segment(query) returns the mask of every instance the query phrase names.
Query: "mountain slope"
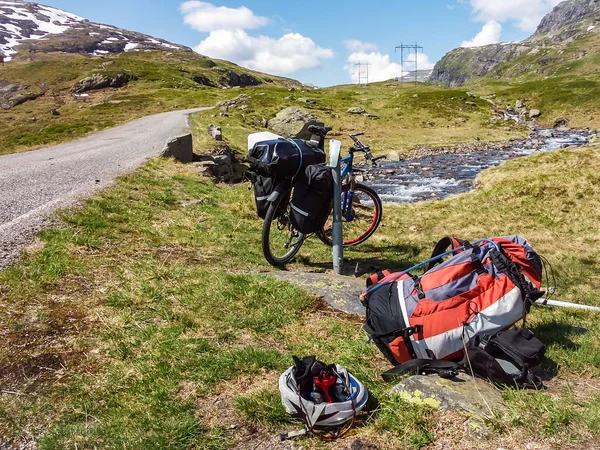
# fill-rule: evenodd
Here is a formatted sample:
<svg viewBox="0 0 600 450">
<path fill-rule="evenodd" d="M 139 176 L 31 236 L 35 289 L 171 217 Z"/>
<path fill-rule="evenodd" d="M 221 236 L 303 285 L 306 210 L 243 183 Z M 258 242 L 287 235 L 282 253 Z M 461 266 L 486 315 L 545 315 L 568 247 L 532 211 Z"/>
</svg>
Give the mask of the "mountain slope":
<svg viewBox="0 0 600 450">
<path fill-rule="evenodd" d="M 0 47 L 10 60 L 0 71 L 0 121 L 2 128 L 0 135 L 0 154 L 17 152 L 72 139 L 143 116 L 171 110 L 214 105 L 217 101 L 237 96 L 229 89 L 256 86 L 287 88 L 301 88 L 302 84 L 294 80 L 251 71 L 227 61 L 213 60 L 196 53 L 187 47 L 143 34 L 93 22 L 61 10 L 29 2 L 0 0 Z"/>
<path fill-rule="evenodd" d="M 113 26 L 96 23 L 70 13 L 51 7 L 29 2 L 1 0 L 0 5 L 0 50 L 6 55 L 6 60 L 10 60 L 17 55 L 25 57 L 33 53 L 59 52 L 104 55 L 126 51 L 161 50 L 174 50 L 192 52 L 191 49 L 143 34 L 122 29 Z"/>
<path fill-rule="evenodd" d="M 436 64 L 431 77 L 431 81 L 443 83 L 448 86 L 461 85 L 470 79 L 487 76 L 494 78 L 512 78 L 526 74 L 541 77 L 554 75 L 552 68 L 558 64 L 582 58 L 589 54 L 595 54 L 600 48 L 600 39 L 597 34 L 600 29 L 595 27 L 600 21 L 600 0 L 568 0 L 560 4 L 550 13 L 544 17 L 535 33 L 530 38 L 519 42 L 495 44 L 476 48 L 458 48 L 448 53 Z"/>
</svg>

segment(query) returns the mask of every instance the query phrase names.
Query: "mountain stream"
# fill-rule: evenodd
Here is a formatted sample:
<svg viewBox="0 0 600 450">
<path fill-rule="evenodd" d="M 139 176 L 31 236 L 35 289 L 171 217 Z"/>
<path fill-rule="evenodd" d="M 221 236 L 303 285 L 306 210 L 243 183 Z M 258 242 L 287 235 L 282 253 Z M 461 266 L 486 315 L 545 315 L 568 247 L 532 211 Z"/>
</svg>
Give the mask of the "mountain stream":
<svg viewBox="0 0 600 450">
<path fill-rule="evenodd" d="M 376 190 L 383 202 L 394 203 L 408 203 L 445 198 L 451 195 L 473 191 L 477 175 L 484 170 L 498 165 L 507 160 L 531 155 L 539 151 L 547 152 L 572 146 L 581 146 L 589 142 L 589 132 L 579 130 L 560 131 L 556 130 L 538 130 L 536 134 L 526 141 L 515 142 L 515 146 L 502 150 L 470 151 L 463 153 L 446 154 L 442 153 L 396 162 L 380 162 L 377 167 L 368 169 L 364 174 L 365 182 Z"/>
</svg>

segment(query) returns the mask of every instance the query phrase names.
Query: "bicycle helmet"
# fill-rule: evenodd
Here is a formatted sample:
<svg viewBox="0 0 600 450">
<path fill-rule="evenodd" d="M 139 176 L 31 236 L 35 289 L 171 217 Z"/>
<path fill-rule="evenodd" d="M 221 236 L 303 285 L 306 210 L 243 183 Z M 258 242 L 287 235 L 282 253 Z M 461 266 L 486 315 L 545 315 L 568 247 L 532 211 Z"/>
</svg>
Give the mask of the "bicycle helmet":
<svg viewBox="0 0 600 450">
<path fill-rule="evenodd" d="M 338 430 L 350 422 L 350 429 L 356 419 L 356 414 L 364 408 L 370 396 L 364 385 L 344 368 L 338 365 L 326 365 L 312 357 L 306 357 L 301 360 L 294 357 L 295 365 L 291 367 L 280 376 L 279 385 L 283 405 L 288 413 L 296 417 L 303 419 L 309 431 L 327 431 Z"/>
</svg>

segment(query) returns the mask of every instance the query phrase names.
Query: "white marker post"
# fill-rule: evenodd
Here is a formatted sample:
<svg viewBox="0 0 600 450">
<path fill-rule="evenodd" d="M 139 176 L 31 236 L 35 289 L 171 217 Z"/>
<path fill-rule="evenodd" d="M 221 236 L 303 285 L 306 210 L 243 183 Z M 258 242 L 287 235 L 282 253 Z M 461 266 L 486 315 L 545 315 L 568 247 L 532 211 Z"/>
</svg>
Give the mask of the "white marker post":
<svg viewBox="0 0 600 450">
<path fill-rule="evenodd" d="M 342 274 L 344 262 L 343 257 L 343 235 L 342 212 L 342 192 L 341 169 L 341 142 L 336 140 L 330 140 L 329 144 L 330 152 L 330 166 L 334 168 L 333 174 L 334 174 L 333 212 L 333 265 L 335 273 L 339 275 Z"/>
</svg>

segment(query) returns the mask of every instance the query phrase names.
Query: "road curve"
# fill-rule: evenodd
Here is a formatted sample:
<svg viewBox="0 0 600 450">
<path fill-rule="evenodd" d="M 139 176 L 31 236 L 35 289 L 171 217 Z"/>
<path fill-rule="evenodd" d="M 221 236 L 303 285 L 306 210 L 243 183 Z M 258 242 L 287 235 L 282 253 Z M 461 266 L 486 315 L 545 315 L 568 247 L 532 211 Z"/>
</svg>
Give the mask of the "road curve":
<svg viewBox="0 0 600 450">
<path fill-rule="evenodd" d="M 159 154 L 168 139 L 182 133 L 189 126 L 188 115 L 210 108 L 198 108 L 188 110 L 176 111 L 145 117 L 72 142 L 29 152 L 0 156 L 0 267 L 11 264 L 25 246 L 31 242 L 39 231 L 50 223 L 48 216 L 59 208 L 68 206 L 108 185 L 118 176 L 136 169 L 150 158 Z"/>
</svg>

